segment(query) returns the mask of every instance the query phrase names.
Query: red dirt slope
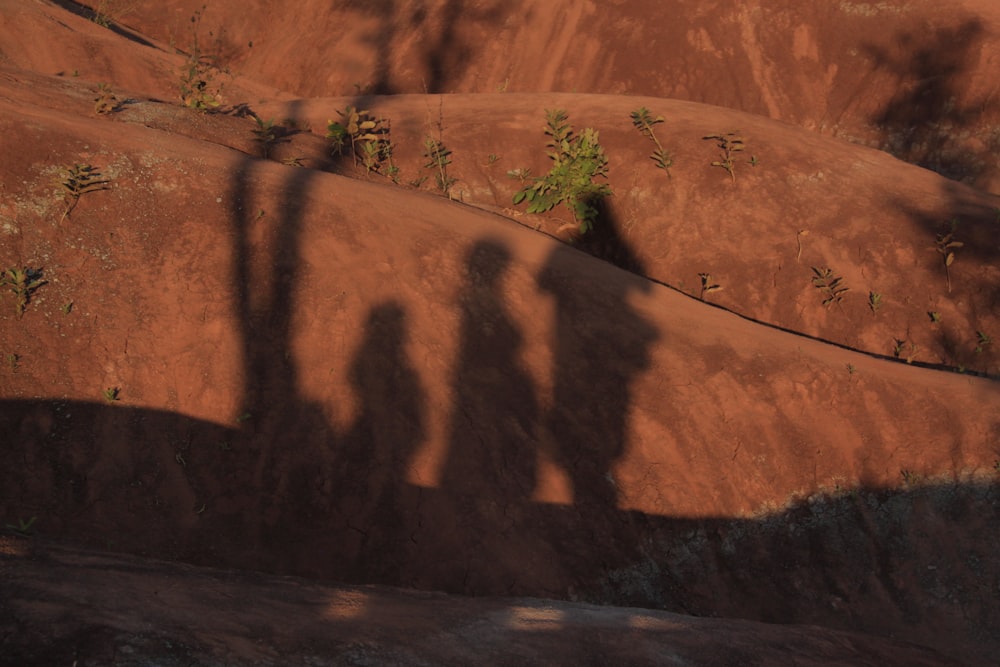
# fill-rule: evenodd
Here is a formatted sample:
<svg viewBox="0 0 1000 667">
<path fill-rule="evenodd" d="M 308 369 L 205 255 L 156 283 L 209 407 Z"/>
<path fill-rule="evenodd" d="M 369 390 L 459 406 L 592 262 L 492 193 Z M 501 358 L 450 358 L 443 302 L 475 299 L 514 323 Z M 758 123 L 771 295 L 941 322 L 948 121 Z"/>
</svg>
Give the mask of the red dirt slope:
<svg viewBox="0 0 1000 667">
<path fill-rule="evenodd" d="M 80 546 L 215 567 L 484 596 L 542 597 L 820 627 L 814 636 L 827 642 L 834 630 L 868 634 L 872 651 L 892 651 L 886 639 L 907 641 L 966 663 L 988 663 L 1000 648 L 997 467 L 1000 417 L 997 349 L 996 197 L 879 153 L 741 111 L 656 98 L 578 94 L 472 95 L 289 99 L 248 78 L 229 79 L 218 113 L 202 113 L 176 104 L 179 56 L 156 40 L 171 24 L 151 10 L 130 25 L 160 20 L 150 39 L 100 28 L 56 3 L 0 3 L 0 34 L 52 45 L 46 56 L 5 49 L 0 71 L 0 269 L 27 268 L 41 281 L 20 309 L 14 284 L 0 294 L 0 448 L 0 520 L 9 530 Z M 577 127 L 596 126 L 610 160 L 610 196 L 594 234 L 571 245 L 551 236 L 567 215 L 519 216 L 507 169 L 545 170 L 543 110 L 564 107 Z M 400 184 L 330 153 L 324 125 L 350 102 L 390 118 Z M 25 606 L 47 584 L 35 563 L 13 554 L 2 574 L 18 596 L 0 608 L 7 644 L 47 622 L 51 609 Z M 670 119 L 659 127 L 676 158 L 670 179 L 647 160 L 650 146 L 629 123 L 628 113 L 641 104 Z M 706 134 L 739 128 L 760 164 L 737 164 L 735 179 L 717 167 Z M 114 621 L 115 608 L 80 589 L 101 628 L 87 658 L 98 661 L 135 627 Z M 427 133 L 453 149 L 454 200 L 437 195 L 422 151 Z M 852 290 L 828 309 L 810 279 L 812 266 L 835 268 Z M 217 576 L 150 562 L 152 573 L 128 584 L 134 592 L 184 572 L 183 588 Z M 73 199 L 62 184 L 72 165 L 92 165 L 106 183 Z M 941 224 L 956 217 L 962 245 L 947 272 L 933 245 Z M 55 585 L 78 564 L 113 561 L 44 547 Z M 184 651 L 222 645 L 214 660 L 247 633 L 216 628 Z M 106 80 L 122 104 L 112 113 L 98 114 L 93 103 Z M 275 143 L 266 152 L 254 114 L 279 121 Z M 836 635 L 840 659 L 851 660 L 869 640 Z M 238 20 L 271 19 L 273 39 L 290 45 L 279 16 L 252 12 Z M 782 630 L 732 623 L 729 632 L 779 638 Z M 726 288 L 697 299 L 699 273 L 709 273 Z M 88 52 L 94 71 L 49 68 Z M 756 656 L 764 662 L 789 655 L 761 640 Z M 390 617 L 385 636 L 412 632 L 407 618 Z M 275 629 L 270 646 L 303 646 L 309 635 L 284 641 Z M 266 611 L 252 634 L 283 626 Z M 71 625 L 52 655 L 79 643 Z M 787 645 L 797 645 L 806 629 L 785 628 Z M 607 609 L 609 628 L 633 613 Z M 878 311 L 867 306 L 870 291 L 886 297 Z M 485 602 L 479 614 L 521 603 Z M 690 633 L 723 631 L 691 620 Z M 890 337 L 914 363 L 894 359 Z"/>
</svg>

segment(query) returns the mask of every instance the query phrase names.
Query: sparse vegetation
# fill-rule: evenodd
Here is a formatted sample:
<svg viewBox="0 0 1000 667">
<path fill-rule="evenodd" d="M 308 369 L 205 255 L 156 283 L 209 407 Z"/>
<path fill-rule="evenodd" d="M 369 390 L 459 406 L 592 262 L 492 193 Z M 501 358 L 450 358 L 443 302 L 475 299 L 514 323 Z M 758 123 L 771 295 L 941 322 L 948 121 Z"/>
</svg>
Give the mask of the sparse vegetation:
<svg viewBox="0 0 1000 667">
<path fill-rule="evenodd" d="M 725 169 L 729 174 L 733 182 L 735 182 L 735 154 L 745 150 L 744 140 L 735 132 L 729 132 L 724 134 L 717 134 L 704 136 L 702 140 L 714 140 L 720 151 L 720 159 L 712 162 L 711 165 Z"/>
<path fill-rule="evenodd" d="M 185 61 L 180 70 L 179 91 L 181 102 L 187 107 L 202 112 L 207 112 L 220 106 L 221 91 L 219 86 L 213 85 L 217 69 L 211 56 L 202 53 L 199 43 L 198 34 L 203 13 L 207 6 L 203 4 L 200 9 L 195 11 L 190 20 L 192 24 L 192 45 Z"/>
<path fill-rule="evenodd" d="M 112 91 L 109 85 L 105 83 L 98 83 L 97 97 L 94 98 L 95 106 L 95 113 L 102 115 L 110 114 L 118 110 L 122 105 Z"/>
<path fill-rule="evenodd" d="M 936 311 L 930 311 L 927 313 L 929 318 L 932 323 L 939 323 L 941 320 L 941 316 L 940 312 Z"/>
<path fill-rule="evenodd" d="M 894 339 L 893 350 L 893 356 L 898 359 L 904 359 L 909 365 L 913 362 L 920 348 L 915 343 L 909 342 L 903 339 Z"/>
<path fill-rule="evenodd" d="M 9 353 L 4 357 L 11 372 L 15 373 L 17 372 L 20 359 L 20 355 L 16 353 Z"/>
<path fill-rule="evenodd" d="M 989 335 L 982 331 L 976 330 L 977 343 L 974 352 L 977 354 L 981 354 L 992 345 L 992 339 Z"/>
<path fill-rule="evenodd" d="M 450 196 L 451 186 L 458 180 L 448 175 L 447 168 L 451 163 L 451 151 L 447 149 L 441 141 L 428 136 L 424 140 L 424 150 L 423 155 L 427 161 L 424 165 L 425 168 L 433 169 L 435 173 L 435 182 L 443 194 Z"/>
<path fill-rule="evenodd" d="M 109 403 L 113 403 L 120 400 L 120 387 L 107 387 L 102 393 L 104 400 Z"/>
<path fill-rule="evenodd" d="M 546 110 L 546 133 L 550 138 L 546 145 L 550 148 L 549 157 L 554 163 L 548 174 L 537 178 L 514 194 L 513 203 L 528 202 L 528 213 L 542 213 L 550 210 L 559 204 L 564 204 L 573 215 L 580 233 L 585 233 L 592 228 L 598 214 L 597 201 L 613 192 L 607 184 L 594 182 L 594 178 L 607 175 L 607 159 L 599 140 L 599 133 L 592 128 L 586 128 L 576 135 L 564 110 Z M 527 179 L 527 171 L 523 170 L 520 174 Z"/>
<path fill-rule="evenodd" d="M 881 306 L 882 302 L 882 295 L 879 293 L 873 291 L 869 291 L 868 305 L 873 314 L 877 314 L 877 313 Z"/>
<path fill-rule="evenodd" d="M 698 273 L 701 281 L 701 290 L 699 298 L 704 301 L 705 295 L 716 291 L 720 291 L 724 288 L 719 284 L 713 282 L 711 274 L 707 273 Z"/>
<path fill-rule="evenodd" d="M 15 294 L 15 308 L 19 319 L 22 317 L 32 296 L 37 289 L 46 283 L 42 276 L 42 269 L 22 268 L 24 269 L 8 268 L 0 275 L 0 286 L 6 286 Z"/>
<path fill-rule="evenodd" d="M 65 192 L 67 199 L 66 208 L 60 220 L 60 224 L 67 218 L 76 206 L 81 196 L 91 192 L 109 189 L 110 180 L 104 179 L 96 168 L 88 164 L 76 164 L 71 167 L 63 168 L 60 184 Z"/>
<path fill-rule="evenodd" d="M 953 219 L 948 223 L 950 228 L 948 232 L 944 233 L 938 234 L 936 238 L 935 249 L 942 257 L 945 271 L 948 291 L 951 292 L 952 286 L 950 276 L 950 267 L 953 263 L 955 259 L 955 250 L 964 246 L 963 242 L 957 241 L 954 237 L 958 223 L 958 219 Z"/>
<path fill-rule="evenodd" d="M 267 158 L 273 145 L 278 141 L 278 128 L 273 119 L 264 120 L 258 116 L 253 116 L 256 126 L 252 130 L 256 142 L 261 143 L 262 153 L 262 157 Z"/>
<path fill-rule="evenodd" d="M 18 525 L 6 524 L 6 527 L 24 536 L 30 536 L 32 533 L 32 529 L 38 517 L 33 516 L 26 521 L 22 518 L 18 518 Z"/>
<path fill-rule="evenodd" d="M 390 138 L 390 126 L 387 120 L 373 117 L 369 111 L 348 105 L 343 111 L 338 111 L 341 121 L 328 121 L 326 138 L 330 141 L 332 152 L 340 156 L 349 143 L 354 166 L 358 165 L 359 158 L 366 169 L 366 173 L 379 172 L 384 165 L 387 175 L 395 179 L 399 171 L 392 163 L 393 147 Z"/>
<path fill-rule="evenodd" d="M 673 159 L 669 152 L 665 150 L 661 143 L 655 134 L 654 125 L 664 122 L 664 118 L 660 116 L 652 117 L 649 110 L 643 106 L 631 113 L 631 119 L 633 124 L 641 133 L 652 141 L 655 147 L 650 156 L 651 160 L 671 178 L 670 168 L 673 164 Z"/>
<path fill-rule="evenodd" d="M 811 280 L 814 286 L 821 291 L 824 297 L 822 302 L 825 307 L 829 308 L 834 304 L 839 304 L 842 300 L 844 294 L 850 289 L 842 285 L 842 277 L 836 275 L 831 268 L 823 268 L 811 267 L 814 275 Z"/>
</svg>

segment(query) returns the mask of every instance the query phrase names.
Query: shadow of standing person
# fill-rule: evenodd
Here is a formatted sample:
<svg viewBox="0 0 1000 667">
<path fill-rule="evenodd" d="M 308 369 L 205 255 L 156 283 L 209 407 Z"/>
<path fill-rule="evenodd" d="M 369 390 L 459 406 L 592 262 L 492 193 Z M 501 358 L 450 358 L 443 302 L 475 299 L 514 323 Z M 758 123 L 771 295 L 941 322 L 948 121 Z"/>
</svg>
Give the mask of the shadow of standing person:
<svg viewBox="0 0 1000 667">
<path fill-rule="evenodd" d="M 515 534 L 536 485 L 536 427 L 538 408 L 535 387 L 520 358 L 524 338 L 505 306 L 501 280 L 511 261 L 509 251 L 494 241 L 479 241 L 468 254 L 466 281 L 458 297 L 461 311 L 460 347 L 453 373 L 453 411 L 451 417 L 447 459 L 442 472 L 441 488 L 456 523 L 451 530 L 454 556 L 469 567 L 468 586 L 475 590 L 476 562 L 505 563 L 514 563 L 518 558 L 507 559 L 502 552 L 517 549 L 502 533 Z"/>
<path fill-rule="evenodd" d="M 628 294 L 634 290 L 647 291 L 650 285 L 644 278 L 610 268 L 567 246 L 561 245 L 553 251 L 538 279 L 539 288 L 555 297 L 553 403 L 545 419 L 546 441 L 556 462 L 563 468 L 571 480 L 574 502 L 586 516 L 592 513 L 604 514 L 618 506 L 618 495 L 613 475 L 614 466 L 627 450 L 627 422 L 631 399 L 631 386 L 636 376 L 649 366 L 648 348 L 660 337 L 657 329 L 628 304 Z M 601 270 L 598 278 L 588 274 L 595 267 Z"/>
<path fill-rule="evenodd" d="M 359 404 L 358 417 L 343 438 L 334 478 L 339 488 L 342 515 L 363 536 L 356 552 L 351 559 L 357 580 L 399 584 L 408 536 L 407 526 L 413 524 L 412 509 L 404 499 L 407 471 L 417 448 L 425 437 L 425 398 L 418 375 L 406 355 L 406 312 L 398 303 L 388 302 L 372 309 L 365 324 L 364 339 L 355 356 L 348 375 Z"/>
</svg>

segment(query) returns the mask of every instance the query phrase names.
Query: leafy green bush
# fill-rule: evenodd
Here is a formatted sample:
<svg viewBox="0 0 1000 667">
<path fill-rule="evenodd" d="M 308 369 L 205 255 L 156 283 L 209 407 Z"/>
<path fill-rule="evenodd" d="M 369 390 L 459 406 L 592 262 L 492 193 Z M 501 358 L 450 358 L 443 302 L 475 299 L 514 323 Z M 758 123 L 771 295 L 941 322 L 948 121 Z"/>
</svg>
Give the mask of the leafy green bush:
<svg viewBox="0 0 1000 667">
<path fill-rule="evenodd" d="M 529 213 L 540 213 L 548 211 L 560 204 L 564 204 L 570 211 L 579 225 L 580 232 L 585 233 L 591 229 L 598 214 L 595 202 L 613 193 L 608 184 L 592 182 L 595 177 L 607 175 L 607 159 L 599 142 L 599 132 L 589 127 L 575 135 L 565 110 L 546 110 L 546 133 L 551 138 L 547 145 L 551 150 L 548 154 L 554 163 L 548 174 L 543 177 L 537 177 L 513 196 L 514 205 L 527 200 Z"/>
</svg>

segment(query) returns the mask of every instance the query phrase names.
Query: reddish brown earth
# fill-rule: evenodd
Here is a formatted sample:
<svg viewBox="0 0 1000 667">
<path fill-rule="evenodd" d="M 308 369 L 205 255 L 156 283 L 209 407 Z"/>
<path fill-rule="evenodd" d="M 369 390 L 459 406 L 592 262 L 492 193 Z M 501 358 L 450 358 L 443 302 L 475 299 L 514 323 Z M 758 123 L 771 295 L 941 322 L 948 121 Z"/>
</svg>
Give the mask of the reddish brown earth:
<svg viewBox="0 0 1000 667">
<path fill-rule="evenodd" d="M 292 15 L 268 3 L 214 4 L 171 2 L 122 14 L 109 30 L 74 3 L 0 1 L 0 266 L 39 269 L 44 279 L 19 317 L 12 289 L 0 294 L 0 518 L 10 534 L 0 555 L 0 641 L 17 662 L 259 664 L 302 663 L 635 662 L 877 664 L 992 664 L 1000 647 L 1000 562 L 994 545 L 1000 524 L 1000 347 L 1000 222 L 993 104 L 998 13 L 991 3 L 784 3 L 779 10 L 746 3 L 516 3 L 388 2 L 374 15 L 365 3 L 303 3 Z M 565 209 L 537 217 L 512 204 L 514 168 L 546 172 L 544 110 L 564 108 L 575 126 L 599 129 L 613 190 L 591 235 L 569 239 Z M 399 184 L 330 153 L 325 124 L 349 103 L 391 120 Z M 220 57 L 221 109 L 205 114 L 178 104 L 179 72 L 197 29 L 201 50 Z M 642 105 L 666 119 L 655 130 L 675 159 L 669 178 L 647 159 L 652 145 L 632 127 L 628 114 Z M 76 163 L 96 166 L 109 187 L 82 195 L 69 213 L 59 171 Z M 440 197 L 422 151 L 428 134 L 452 150 L 452 197 Z M 748 146 L 730 179 L 706 135 L 738 130 Z M 828 308 L 810 278 L 827 266 L 851 289 Z M 264 158 L 252 114 L 280 123 L 278 141 Z M 948 271 L 934 244 L 952 220 L 960 246 Z M 113 114 L 95 113 L 98 83 L 108 83 L 122 104 Z M 724 288 L 700 298 L 702 272 Z M 150 591 L 175 591 L 151 611 Z"/>
</svg>

